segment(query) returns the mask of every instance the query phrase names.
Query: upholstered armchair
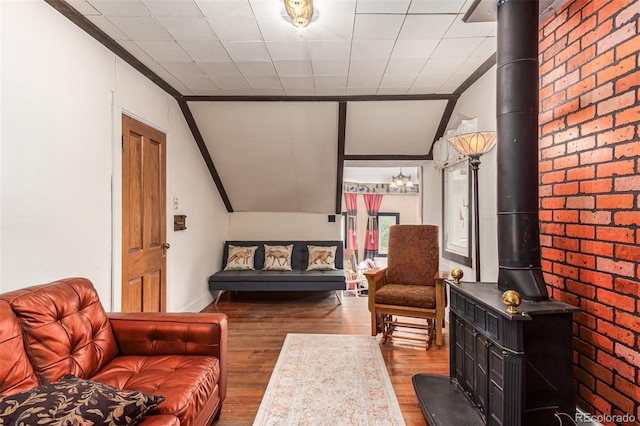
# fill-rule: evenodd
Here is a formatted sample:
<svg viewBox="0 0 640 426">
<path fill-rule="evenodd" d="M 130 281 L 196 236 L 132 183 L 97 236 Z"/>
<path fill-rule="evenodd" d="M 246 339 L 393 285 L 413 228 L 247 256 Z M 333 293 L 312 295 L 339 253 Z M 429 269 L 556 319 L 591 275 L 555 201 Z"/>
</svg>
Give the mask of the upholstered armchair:
<svg viewBox="0 0 640 426">
<path fill-rule="evenodd" d="M 364 273 L 368 281 L 369 296 L 368 306 L 371 313 L 371 332 L 373 336 L 383 332 L 383 343 L 390 337 L 400 337 L 415 340 L 422 340 L 415 337 L 405 337 L 393 334 L 396 327 L 412 327 L 426 330 L 426 343 L 428 349 L 435 337 L 436 346 L 441 346 L 446 300 L 444 281 L 446 275 L 439 272 L 438 226 L 426 225 L 395 225 L 390 227 L 387 268 L 377 268 Z M 425 322 L 401 322 L 396 317 L 424 318 Z"/>
</svg>

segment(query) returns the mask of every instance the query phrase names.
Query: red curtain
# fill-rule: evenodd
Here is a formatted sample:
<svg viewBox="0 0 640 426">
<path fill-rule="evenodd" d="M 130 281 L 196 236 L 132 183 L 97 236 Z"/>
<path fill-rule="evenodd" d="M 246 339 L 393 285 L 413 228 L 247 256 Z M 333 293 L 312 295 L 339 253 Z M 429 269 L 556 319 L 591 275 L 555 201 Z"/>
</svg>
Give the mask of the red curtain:
<svg viewBox="0 0 640 426">
<path fill-rule="evenodd" d="M 383 196 L 382 194 L 363 194 L 366 207 L 367 208 L 368 218 L 365 242 L 364 258 L 373 259 L 378 253 L 379 245 L 378 222 L 377 215 L 379 211 Z"/>
<path fill-rule="evenodd" d="M 358 259 L 357 227 L 357 193 L 345 193 L 345 198 L 347 210 L 347 235 L 346 248 L 350 248 L 354 249 L 356 259 Z"/>
</svg>

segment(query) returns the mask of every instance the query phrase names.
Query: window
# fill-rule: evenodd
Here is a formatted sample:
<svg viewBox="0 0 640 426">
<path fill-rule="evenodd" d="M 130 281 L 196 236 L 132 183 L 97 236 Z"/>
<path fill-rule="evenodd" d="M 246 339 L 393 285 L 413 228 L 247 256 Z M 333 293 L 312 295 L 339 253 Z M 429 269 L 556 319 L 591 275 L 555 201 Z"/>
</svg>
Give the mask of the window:
<svg viewBox="0 0 640 426">
<path fill-rule="evenodd" d="M 387 257 L 388 251 L 389 227 L 396 224 L 399 224 L 400 213 L 383 213 L 381 212 L 377 214 L 378 219 L 378 223 L 379 245 L 378 256 L 383 257 Z"/>
</svg>

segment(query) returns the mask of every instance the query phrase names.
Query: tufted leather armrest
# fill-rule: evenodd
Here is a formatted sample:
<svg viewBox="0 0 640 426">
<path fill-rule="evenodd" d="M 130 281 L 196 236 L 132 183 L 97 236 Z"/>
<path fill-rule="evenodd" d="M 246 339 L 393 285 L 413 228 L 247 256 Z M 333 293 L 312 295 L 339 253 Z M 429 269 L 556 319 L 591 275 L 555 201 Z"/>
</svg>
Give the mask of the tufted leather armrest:
<svg viewBox="0 0 640 426">
<path fill-rule="evenodd" d="M 107 313 L 118 345 L 119 355 L 141 355 L 145 356 L 162 355 L 203 355 L 214 356 L 219 359 L 220 371 L 220 394 L 223 399 L 226 394 L 227 360 L 227 316 L 222 313 Z"/>
</svg>

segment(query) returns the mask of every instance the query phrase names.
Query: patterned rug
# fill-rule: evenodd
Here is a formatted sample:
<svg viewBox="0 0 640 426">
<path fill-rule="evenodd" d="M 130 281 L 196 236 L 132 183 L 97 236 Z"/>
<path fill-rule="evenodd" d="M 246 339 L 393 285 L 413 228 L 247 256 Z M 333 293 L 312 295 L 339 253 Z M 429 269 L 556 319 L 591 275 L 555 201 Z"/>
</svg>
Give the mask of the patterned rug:
<svg viewBox="0 0 640 426">
<path fill-rule="evenodd" d="M 298 425 L 329 426 L 354 425 L 398 426 L 405 424 L 377 342 L 375 337 L 360 335 L 293 334 L 288 334 L 286 338 L 253 425 L 283 426 Z"/>
</svg>

